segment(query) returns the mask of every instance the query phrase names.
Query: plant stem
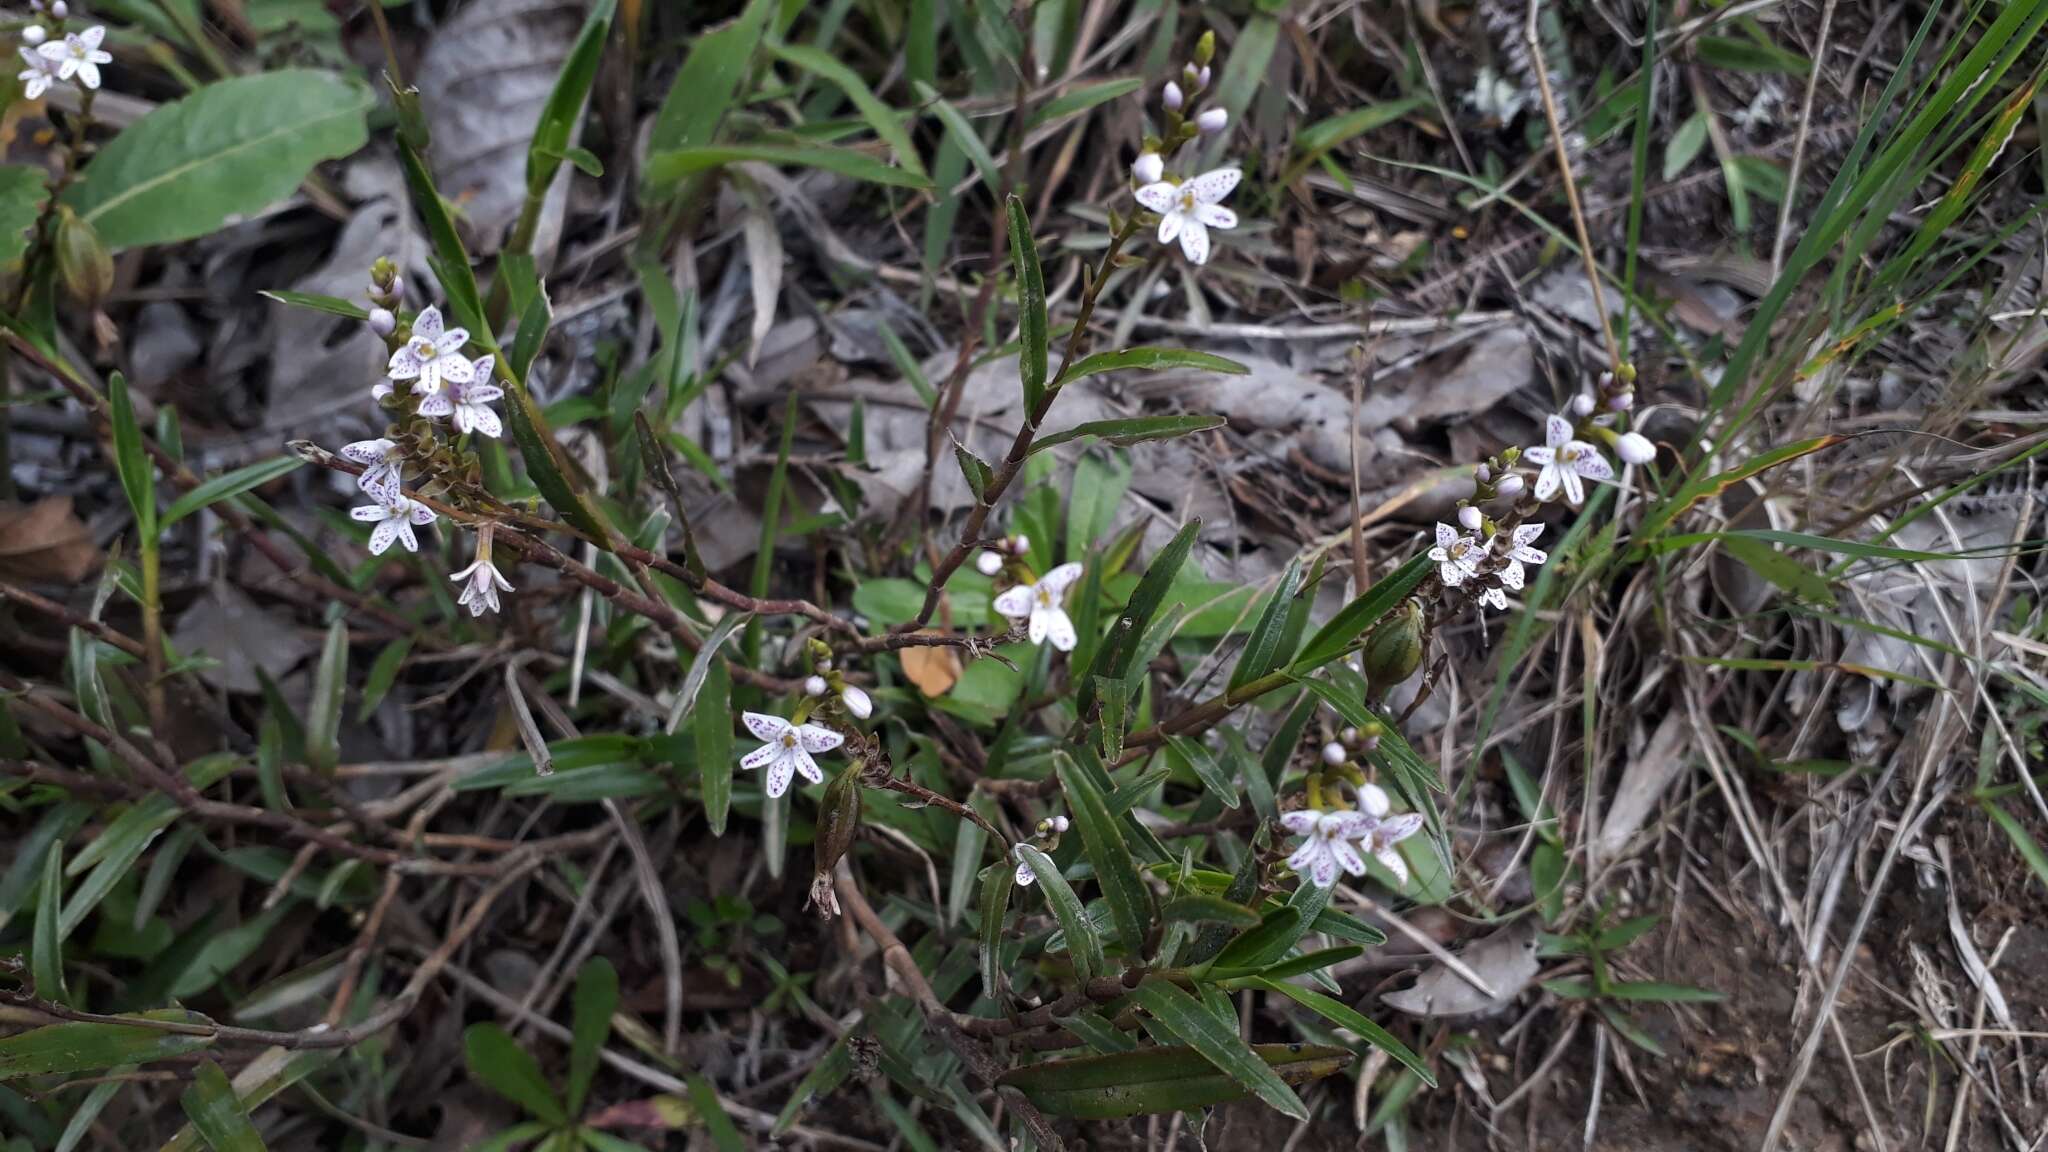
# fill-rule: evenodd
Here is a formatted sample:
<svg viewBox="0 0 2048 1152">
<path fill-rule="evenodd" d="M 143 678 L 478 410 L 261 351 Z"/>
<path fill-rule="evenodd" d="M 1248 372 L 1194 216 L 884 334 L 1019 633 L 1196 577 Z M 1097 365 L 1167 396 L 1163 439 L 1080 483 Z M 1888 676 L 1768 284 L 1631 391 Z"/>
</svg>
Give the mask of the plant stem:
<svg viewBox="0 0 2048 1152">
<path fill-rule="evenodd" d="M 160 563 L 160 541 L 153 536 L 142 541 L 140 559 L 142 590 L 143 640 L 148 678 L 146 688 L 146 697 L 152 733 L 159 740 L 167 739 L 168 717 L 164 690 L 163 647 L 161 633 Z"/>
</svg>

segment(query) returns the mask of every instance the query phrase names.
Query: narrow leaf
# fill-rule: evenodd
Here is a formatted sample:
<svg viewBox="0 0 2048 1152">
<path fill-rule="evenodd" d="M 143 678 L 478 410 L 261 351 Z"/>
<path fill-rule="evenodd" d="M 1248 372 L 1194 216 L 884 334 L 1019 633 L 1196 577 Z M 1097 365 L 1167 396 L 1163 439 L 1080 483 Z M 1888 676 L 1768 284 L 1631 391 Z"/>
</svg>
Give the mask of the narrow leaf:
<svg viewBox="0 0 2048 1152">
<path fill-rule="evenodd" d="M 1307 1109 L 1281 1076 L 1238 1035 L 1234 1020 L 1226 1024 L 1188 992 L 1162 978 L 1147 979 L 1132 994 L 1134 1000 L 1172 1036 L 1193 1048 L 1203 1058 L 1278 1111 L 1297 1120 L 1307 1121 Z"/>
<path fill-rule="evenodd" d="M 254 463 L 208 480 L 176 499 L 163 514 L 161 523 L 166 528 L 184 517 L 218 502 L 266 484 L 297 469 L 305 462 L 299 456 L 284 456 Z"/>
<path fill-rule="evenodd" d="M 1082 836 L 1083 845 L 1112 914 L 1125 955 L 1131 963 L 1142 961 L 1149 931 L 1152 909 L 1151 893 L 1140 878 L 1137 866 L 1102 793 L 1088 774 L 1080 770 L 1073 757 L 1057 752 L 1054 758 L 1056 773 Z"/>
<path fill-rule="evenodd" d="M 193 1082 L 181 1096 L 181 1106 L 202 1140 L 212 1152 L 263 1152 L 265 1147 L 226 1074 L 210 1058 L 199 1062 Z"/>
<path fill-rule="evenodd" d="M 1100 938 L 1082 903 L 1051 859 L 1036 846 L 1027 843 L 1016 846 L 1019 856 L 1031 869 L 1065 935 L 1068 952 L 1073 961 L 1077 978 L 1084 982 L 1103 972 L 1105 964 Z"/>
</svg>

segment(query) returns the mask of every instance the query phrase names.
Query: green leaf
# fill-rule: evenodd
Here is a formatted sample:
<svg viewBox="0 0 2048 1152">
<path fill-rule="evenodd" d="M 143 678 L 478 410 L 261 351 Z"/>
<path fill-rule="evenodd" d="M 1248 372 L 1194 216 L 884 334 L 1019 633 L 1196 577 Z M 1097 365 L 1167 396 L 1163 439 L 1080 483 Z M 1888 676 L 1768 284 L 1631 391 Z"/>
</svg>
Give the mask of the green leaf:
<svg viewBox="0 0 2048 1152">
<path fill-rule="evenodd" d="M 64 984 L 62 964 L 62 936 L 59 930 L 62 899 L 62 841 L 51 843 L 45 854 L 39 895 L 31 940 L 31 972 L 35 993 L 39 998 L 56 1003 L 69 1003 L 69 993 Z"/>
<path fill-rule="evenodd" d="M 1710 67 L 1744 71 L 1803 75 L 1810 69 L 1810 61 L 1799 55 L 1771 44 L 1750 40 L 1708 36 L 1693 40 L 1693 47 L 1698 59 Z"/>
<path fill-rule="evenodd" d="M 805 1105 L 815 1097 L 830 1094 L 851 1075 L 853 1068 L 852 1059 L 847 1050 L 848 1041 L 855 1033 L 850 1029 L 828 1049 L 823 1058 L 816 1062 L 798 1083 L 778 1114 L 769 1137 L 780 1137 L 792 1126 Z"/>
<path fill-rule="evenodd" d="M 231 217 L 251 215 L 292 194 L 317 163 L 353 154 L 367 142 L 366 114 L 374 102 L 367 86 L 331 73 L 302 68 L 220 80 L 145 115 L 105 145 L 64 199 L 111 249 L 175 242 L 209 234 Z"/>
<path fill-rule="evenodd" d="M 1386 1052 L 1417 1075 L 1431 1088 L 1436 1088 L 1437 1082 L 1430 1068 L 1410 1049 L 1384 1028 L 1342 1002 L 1321 993 L 1266 977 L 1258 977 L 1251 982 L 1269 991 L 1281 994 L 1308 1008 L 1341 1027 L 1356 1033 L 1374 1046 Z"/>
<path fill-rule="evenodd" d="M 339 756 L 339 727 L 343 709 L 343 697 L 346 689 L 349 648 L 346 621 L 338 617 L 329 626 L 316 669 L 306 723 L 305 752 L 308 763 L 319 771 L 331 773 L 337 764 Z"/>
<path fill-rule="evenodd" d="M 172 502 L 161 518 L 161 525 L 167 528 L 184 517 L 218 502 L 266 484 L 297 469 L 305 462 L 297 456 L 285 456 L 257 462 L 205 481 Z"/>
<path fill-rule="evenodd" d="M 1012 1070 L 998 1079 L 1001 1085 L 1020 1089 L 1040 1110 L 1050 1115 L 1086 1120 L 1104 1120 L 1196 1109 L 1244 1098 L 1246 1088 L 1194 1048 L 1162 1046 L 1104 1055 L 1036 1064 Z M 1340 1072 L 1352 1059 L 1344 1049 L 1293 1044 L 1260 1044 L 1244 1050 L 1291 1097 L 1286 1085 L 1307 1083 Z"/>
<path fill-rule="evenodd" d="M 1426 555 L 1417 555 L 1377 582 L 1350 603 L 1313 635 L 1289 667 L 1290 671 L 1298 674 L 1311 671 L 1341 657 L 1357 639 L 1412 592 L 1432 570 L 1432 563 Z"/>
<path fill-rule="evenodd" d="M 133 1018 L 178 1026 L 182 1030 L 104 1022 L 55 1024 L 0 1038 L 0 1081 L 39 1075 L 63 1075 L 168 1059 L 208 1047 L 214 1041 L 213 1022 L 202 1015 L 181 1009 L 164 1009 L 136 1014 Z"/>
<path fill-rule="evenodd" d="M 599 0 L 592 7 L 566 59 L 536 125 L 528 152 L 527 167 L 528 196 L 543 197 L 571 146 L 571 138 L 594 79 L 610 28 L 617 0 Z"/>
<path fill-rule="evenodd" d="M 1259 968 L 1282 956 L 1303 933 L 1303 911 L 1291 905 L 1280 905 L 1265 915 L 1257 926 L 1249 929 L 1232 939 L 1216 957 L 1212 966 L 1226 969 Z"/>
<path fill-rule="evenodd" d="M 947 132 L 947 137 L 974 166 L 985 184 L 992 190 L 1002 189 L 1001 175 L 994 157 L 972 123 L 955 107 L 944 99 L 930 86 L 921 82 L 914 84 L 914 90 L 918 96 L 940 120 Z"/>
<path fill-rule="evenodd" d="M 709 145 L 744 79 L 769 18 L 777 7 L 775 0 L 750 0 L 740 16 L 727 26 L 705 34 L 697 40 L 662 101 L 649 136 L 649 154 L 676 148 Z"/>
<path fill-rule="evenodd" d="M 544 1122 L 558 1126 L 567 1123 L 567 1117 L 560 1103 L 554 1096 L 534 1057 L 523 1049 L 502 1027 L 492 1023 L 478 1023 L 464 1031 L 465 1062 L 472 1077 Z"/>
<path fill-rule="evenodd" d="M 910 136 L 898 114 L 874 95 L 872 90 L 858 74 L 827 53 L 806 45 L 783 44 L 772 46 L 771 51 L 781 59 L 827 80 L 844 91 L 881 140 L 887 143 L 904 169 L 923 180 L 928 176 Z"/>
<path fill-rule="evenodd" d="M 48 177 L 41 168 L 27 165 L 0 165 L 0 266 L 11 265 L 22 259 L 28 248 L 30 231 L 39 219 L 48 194 Z"/>
<path fill-rule="evenodd" d="M 985 501 L 990 486 L 993 482 L 993 473 L 988 465 L 956 440 L 954 450 L 956 461 L 969 488 L 977 501 Z"/>
<path fill-rule="evenodd" d="M 1279 1112 L 1298 1120 L 1308 1120 L 1307 1109 L 1281 1076 L 1239 1036 L 1234 1018 L 1227 1024 L 1186 991 L 1168 981 L 1157 977 L 1145 980 L 1133 993 L 1131 997 L 1171 1035 L 1194 1049 L 1201 1057 Z M 1106 1059 L 1129 1059 L 1125 1056 Z"/>
<path fill-rule="evenodd" d="M 708 826 L 714 835 L 722 836 L 729 817 L 734 766 L 732 725 L 734 721 L 731 674 L 723 660 L 714 659 L 707 662 L 703 690 L 693 723 L 701 793 Z"/>
<path fill-rule="evenodd" d="M 1236 809 L 1240 802 L 1239 790 L 1233 775 L 1206 746 L 1192 738 L 1180 735 L 1169 735 L 1166 742 L 1171 752 L 1186 763 L 1212 795 L 1216 796 L 1227 808 Z"/>
<path fill-rule="evenodd" d="M 154 476 L 152 465 L 143 448 L 142 433 L 134 411 L 125 376 L 116 370 L 109 378 L 109 415 L 115 452 L 116 470 L 140 532 L 145 539 L 153 542 L 156 537 L 157 512 L 154 495 Z"/>
<path fill-rule="evenodd" d="M 258 294 L 283 304 L 359 321 L 367 321 L 369 314 L 368 310 L 352 301 L 332 296 L 285 290 L 264 290 Z"/>
<path fill-rule="evenodd" d="M 193 1082 L 181 1096 L 182 1108 L 200 1137 L 212 1152 L 263 1152 L 265 1146 L 225 1073 L 210 1058 L 199 1062 Z"/>
<path fill-rule="evenodd" d="M 1274 670 L 1279 664 L 1284 654 L 1279 651 L 1281 638 L 1286 628 L 1291 609 L 1302 588 L 1303 572 L 1301 559 L 1298 555 L 1289 563 L 1248 638 L 1227 686 L 1234 691 Z"/>
<path fill-rule="evenodd" d="M 1200 414 L 1175 414 L 1085 422 L 1069 429 L 1037 439 L 1028 451 L 1032 455 L 1058 445 L 1086 437 L 1096 437 L 1118 446 L 1126 446 L 1142 442 L 1177 438 L 1225 426 L 1228 420 L 1220 415 Z"/>
<path fill-rule="evenodd" d="M 1116 819 L 1092 777 L 1081 770 L 1075 760 L 1062 752 L 1054 754 L 1055 769 L 1082 838 L 1084 848 L 1112 914 L 1126 958 L 1133 963 L 1142 961 L 1152 914 L 1152 895 L 1142 880 Z"/>
<path fill-rule="evenodd" d="M 401 635 L 385 646 L 375 659 L 367 675 L 355 721 L 360 725 L 367 723 L 390 690 L 408 655 L 413 642 L 412 635 Z"/>
<path fill-rule="evenodd" d="M 813 168 L 880 185 L 919 189 L 930 187 L 927 178 L 887 164 L 857 150 L 821 145 L 726 144 L 679 148 L 651 155 L 646 168 L 647 178 L 656 186 L 672 185 L 692 175 L 735 163 L 755 162 L 792 167 Z"/>
<path fill-rule="evenodd" d="M 58 939 L 67 939 L 83 920 L 130 870 L 157 836 L 177 818 L 179 811 L 167 797 L 154 796 L 133 806 L 109 824 L 85 851 L 78 853 L 67 870 L 74 875 L 88 867 L 93 869 L 64 906 L 58 922 Z"/>
<path fill-rule="evenodd" d="M 611 1017 L 617 1006 L 619 995 L 618 976 L 611 962 L 602 955 L 588 961 L 579 972 L 574 993 L 572 1043 L 567 1094 L 567 1111 L 572 1115 L 581 1115 L 590 1082 L 598 1066 L 600 1053 L 611 1030 Z"/>
<path fill-rule="evenodd" d="M 1020 859 L 1030 867 L 1064 933 L 1077 978 L 1084 982 L 1104 972 L 1105 963 L 1100 938 L 1083 905 L 1051 859 L 1035 845 L 1020 843 L 1017 848 Z"/>
<path fill-rule="evenodd" d="M 1236 361 L 1208 353 L 1176 348 L 1136 347 L 1117 351 L 1096 353 L 1086 357 L 1070 367 L 1062 376 L 1063 383 L 1099 374 L 1124 370 L 1159 371 L 1182 369 L 1240 375 L 1249 373 L 1248 367 Z"/>
<path fill-rule="evenodd" d="M 1393 122 L 1420 108 L 1428 106 L 1429 99 L 1418 96 L 1364 106 L 1303 128 L 1296 136 L 1295 146 L 1303 156 L 1312 156 L 1324 152 L 1360 135 Z"/>
<path fill-rule="evenodd" d="M 1153 559 L 1097 653 L 1084 684 L 1080 707 L 1084 712 L 1092 705 L 1096 679 L 1123 679 L 1132 669 L 1151 620 L 1163 604 L 1201 529 L 1198 518 L 1186 524 Z"/>
<path fill-rule="evenodd" d="M 1826 577 L 1764 542 L 1738 537 L 1729 537 L 1722 541 L 1724 549 L 1734 558 L 1770 583 L 1800 599 L 1831 605 L 1836 603 L 1832 589 Z"/>
<path fill-rule="evenodd" d="M 1698 109 L 1680 125 L 1667 142 L 1663 162 L 1663 179 L 1668 182 L 1677 178 L 1695 160 L 1708 138 L 1709 123 L 1707 111 Z"/>
<path fill-rule="evenodd" d="M 435 253 L 433 268 L 448 298 L 449 308 L 461 326 L 470 330 L 471 340 L 491 347 L 491 330 L 484 315 L 482 299 L 469 258 L 448 206 L 438 191 L 424 159 L 406 142 L 401 133 L 399 153 L 410 197 L 426 228 Z"/>
<path fill-rule="evenodd" d="M 1256 926 L 1261 922 L 1258 913 L 1249 907 L 1207 893 L 1191 892 L 1169 901 L 1161 910 L 1162 918 L 1169 921 L 1221 924 L 1240 928 Z"/>
<path fill-rule="evenodd" d="M 1013 194 L 1004 199 L 1013 271 L 1017 287 L 1020 331 L 1019 344 L 1019 369 L 1023 392 L 1025 420 L 1035 422 L 1043 405 L 1049 370 L 1049 327 L 1043 274 L 1029 220 L 1021 199 Z"/>
<path fill-rule="evenodd" d="M 1124 97 L 1140 89 L 1144 82 L 1136 77 L 1102 82 L 1076 88 L 1034 110 L 1029 126 L 1035 128 Z"/>
<path fill-rule="evenodd" d="M 1014 869 L 1009 860 L 1000 860 L 989 869 L 983 882 L 980 906 L 979 938 L 980 942 L 979 968 L 985 995 L 992 999 L 999 998 L 1001 986 L 1001 938 L 1015 881 Z"/>
<path fill-rule="evenodd" d="M 2048 888 L 2048 855 L 2020 821 L 2014 817 L 1995 801 L 1985 800 L 1983 804 L 1986 811 L 2005 833 L 2033 872 L 2036 879 L 2044 888 Z"/>
</svg>

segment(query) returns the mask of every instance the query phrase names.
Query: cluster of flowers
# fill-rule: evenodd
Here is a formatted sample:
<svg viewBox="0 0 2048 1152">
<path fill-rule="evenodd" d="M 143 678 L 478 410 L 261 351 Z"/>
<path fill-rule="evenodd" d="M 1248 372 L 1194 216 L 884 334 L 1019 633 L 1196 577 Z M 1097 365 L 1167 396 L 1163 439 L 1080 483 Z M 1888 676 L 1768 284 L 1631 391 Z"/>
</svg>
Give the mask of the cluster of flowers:
<svg viewBox="0 0 2048 1152">
<path fill-rule="evenodd" d="M 17 50 L 26 66 L 18 75 L 28 100 L 40 99 L 56 82 L 75 82 L 86 90 L 97 90 L 101 83 L 99 65 L 111 63 L 113 56 L 100 48 L 107 32 L 103 26 L 92 26 L 79 33 L 64 33 L 60 39 L 52 39 L 50 31 L 39 22 L 30 22 L 21 31 L 23 45 Z M 38 19 L 46 17 L 60 25 L 70 15 L 66 0 L 34 0 L 32 7 Z"/>
<path fill-rule="evenodd" d="M 1304 838 L 1287 860 L 1287 866 L 1316 887 L 1331 888 L 1340 870 L 1353 876 L 1363 876 L 1367 869 L 1364 857 L 1370 855 L 1392 874 L 1400 886 L 1405 886 L 1410 872 L 1396 845 L 1420 829 L 1424 818 L 1414 813 L 1390 815 L 1391 802 L 1383 789 L 1367 782 L 1357 788 L 1359 808 L 1330 810 L 1305 808 L 1283 813 L 1280 821 L 1290 831 Z"/>
<path fill-rule="evenodd" d="M 1165 157 L 1200 139 L 1221 133 L 1228 125 L 1228 111 L 1219 107 L 1196 112 L 1195 105 L 1210 83 L 1214 38 L 1205 34 L 1178 81 L 1169 81 L 1162 90 L 1164 130 L 1160 136 L 1148 136 L 1131 169 L 1133 196 L 1140 206 L 1156 217 L 1157 241 L 1164 246 L 1178 240 L 1184 256 L 1197 266 L 1206 263 L 1211 251 L 1209 230 L 1236 228 L 1238 215 L 1221 204 L 1239 184 L 1243 173 L 1235 166 L 1219 167 L 1184 180 L 1167 172 Z M 1139 223 L 1152 223 L 1142 216 Z"/>
<path fill-rule="evenodd" d="M 419 417 L 448 419 L 460 434 L 502 435 L 501 418 L 488 406 L 504 393 L 490 382 L 495 364 L 491 354 L 473 360 L 464 355 L 469 333 L 461 327 L 447 327 L 437 307 L 430 306 L 416 315 L 406 340 L 390 353 L 385 376 L 370 389 L 374 400 L 386 404 L 400 382 L 410 381 Z M 414 528 L 435 522 L 435 510 L 404 492 L 405 447 L 393 439 L 382 437 L 350 443 L 341 448 L 341 456 L 365 467 L 357 482 L 371 503 L 351 509 L 353 519 L 376 524 L 369 541 L 370 553 L 381 556 L 396 541 L 411 553 L 419 550 Z M 493 524 L 478 524 L 473 562 L 449 577 L 464 588 L 458 600 L 473 616 L 500 611 L 499 593 L 514 590 L 492 560 Z M 372 297 L 394 306 L 402 293 L 402 280 L 382 262 L 373 273 Z M 379 337 L 390 339 L 397 331 L 397 317 L 382 303 L 370 312 L 368 324 Z"/>
</svg>

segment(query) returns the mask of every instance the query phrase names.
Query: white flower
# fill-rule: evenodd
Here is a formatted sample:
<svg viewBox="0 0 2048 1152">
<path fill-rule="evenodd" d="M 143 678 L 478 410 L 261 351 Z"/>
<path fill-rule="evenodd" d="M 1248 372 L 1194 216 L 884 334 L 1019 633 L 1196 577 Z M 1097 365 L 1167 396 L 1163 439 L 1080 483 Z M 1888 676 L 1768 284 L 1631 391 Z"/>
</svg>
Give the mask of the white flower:
<svg viewBox="0 0 2048 1152">
<path fill-rule="evenodd" d="M 1163 176 L 1163 161 L 1157 152 L 1148 151 L 1141 154 L 1132 165 L 1132 177 L 1139 185 L 1147 185 L 1159 182 Z"/>
<path fill-rule="evenodd" d="M 19 52 L 27 66 L 17 76 L 24 86 L 24 97 L 29 100 L 40 99 L 56 80 L 49 62 L 36 52 L 22 47 Z"/>
<path fill-rule="evenodd" d="M 1607 482 L 1613 478 L 1612 467 L 1593 445 L 1573 438 L 1571 423 L 1562 416 L 1553 414 L 1546 421 L 1546 444 L 1525 449 L 1522 458 L 1541 467 L 1534 488 L 1536 499 L 1547 502 L 1554 499 L 1561 490 L 1569 504 L 1576 506 L 1584 501 L 1584 489 L 1581 478 Z"/>
<path fill-rule="evenodd" d="M 394 392 L 393 382 L 388 379 L 381 379 L 372 386 L 371 393 L 374 400 L 380 402 Z"/>
<path fill-rule="evenodd" d="M 779 716 L 745 711 L 742 721 L 752 734 L 767 743 L 742 757 L 741 766 L 747 769 L 767 768 L 766 793 L 771 798 L 780 797 L 787 790 L 793 775 L 799 773 L 812 783 L 823 783 L 823 774 L 812 755 L 829 751 L 844 742 L 840 733 L 815 724 L 794 725 Z"/>
<path fill-rule="evenodd" d="M 426 394 L 437 392 L 443 381 L 467 383 L 474 377 L 472 361 L 462 355 L 469 334 L 462 328 L 444 329 L 443 319 L 437 308 L 430 306 L 421 312 L 414 321 L 410 340 L 390 356 L 386 373 L 392 381 L 415 380 L 414 392 Z"/>
<path fill-rule="evenodd" d="M 1456 587 L 1477 574 L 1477 565 L 1484 552 L 1475 536 L 1461 532 L 1440 522 L 1436 526 L 1436 546 L 1429 550 L 1428 556 L 1439 564 L 1439 579 L 1447 587 Z"/>
<path fill-rule="evenodd" d="M 499 592 L 514 591 L 513 587 L 496 568 L 491 559 L 492 551 L 491 543 L 494 524 L 485 521 L 477 530 L 477 543 L 472 565 L 450 576 L 451 581 L 459 583 L 468 582 L 457 603 L 468 607 L 473 617 L 479 616 L 487 609 L 493 612 L 500 611 Z"/>
<path fill-rule="evenodd" d="M 1198 265 L 1206 263 L 1210 252 L 1208 228 L 1231 229 L 1238 224 L 1237 214 L 1219 205 L 1241 181 L 1242 172 L 1233 167 L 1216 169 L 1179 184 L 1164 180 L 1146 185 L 1135 192 L 1136 200 L 1146 208 L 1161 215 L 1157 238 L 1161 244 L 1171 243 L 1177 236 L 1188 260 Z"/>
<path fill-rule="evenodd" d="M 340 454 L 347 460 L 366 466 L 358 478 L 360 490 L 381 498 L 397 494 L 401 486 L 403 455 L 394 441 L 384 438 L 351 442 L 342 448 Z"/>
<path fill-rule="evenodd" d="M 370 537 L 369 550 L 374 555 L 381 555 L 396 540 L 402 543 L 408 552 L 418 552 L 418 541 L 412 529 L 414 525 L 424 526 L 433 522 L 437 516 L 432 509 L 393 490 L 388 493 L 369 493 L 379 502 L 351 509 L 351 516 L 358 521 L 377 523 Z"/>
<path fill-rule="evenodd" d="M 1525 584 L 1524 565 L 1541 565 L 1547 561 L 1547 553 L 1529 546 L 1531 542 L 1543 533 L 1544 524 L 1523 524 L 1513 531 L 1505 554 L 1504 563 L 1497 574 L 1502 585 L 1509 589 L 1520 590 Z M 1488 542 L 1489 551 L 1493 548 L 1498 536 Z"/>
<path fill-rule="evenodd" d="M 976 568 L 984 576 L 993 577 L 1000 573 L 1005 562 L 1002 556 L 993 551 L 984 550 L 976 556 Z"/>
<path fill-rule="evenodd" d="M 871 699 L 864 690 L 848 683 L 841 692 L 841 701 L 851 715 L 860 720 L 868 719 L 872 714 L 873 707 Z"/>
<path fill-rule="evenodd" d="M 1473 89 L 1464 96 L 1465 103 L 1482 117 L 1505 124 L 1513 120 L 1528 101 L 1527 94 L 1488 65 L 1480 69 L 1475 79 Z"/>
<path fill-rule="evenodd" d="M 1075 629 L 1061 602 L 1062 595 L 1082 574 L 1080 563 L 1068 563 L 1056 567 L 1034 584 L 1020 584 L 1005 591 L 995 599 L 993 606 L 998 613 L 1012 620 L 1028 620 L 1028 637 L 1033 644 L 1043 644 L 1049 639 L 1054 647 L 1062 652 L 1072 651 L 1078 642 Z"/>
<path fill-rule="evenodd" d="M 1481 605 L 1491 607 L 1499 611 L 1504 611 L 1509 607 L 1505 592 L 1500 585 L 1491 585 L 1482 589 L 1476 599 Z"/>
<path fill-rule="evenodd" d="M 1036 875 L 1024 858 L 1020 850 L 1013 848 L 1013 856 L 1016 861 L 1014 878 L 1017 885 L 1027 887 L 1033 885 L 1036 881 Z"/>
<path fill-rule="evenodd" d="M 1360 837 L 1360 848 L 1371 855 L 1395 877 L 1398 887 L 1405 887 L 1410 875 L 1406 862 L 1395 846 L 1401 841 L 1414 834 L 1422 825 L 1423 819 L 1420 814 L 1409 813 L 1389 818 L 1369 820 L 1367 829 Z"/>
<path fill-rule="evenodd" d="M 32 48 L 38 46 L 47 40 L 47 32 L 40 24 L 31 24 L 24 27 L 21 34 L 23 42 Z"/>
<path fill-rule="evenodd" d="M 1226 110 L 1221 108 L 1211 108 L 1201 113 L 1197 118 L 1197 126 L 1199 131 L 1206 135 L 1212 135 L 1222 131 L 1228 124 L 1228 114 Z"/>
<path fill-rule="evenodd" d="M 494 439 L 502 434 L 502 425 L 498 416 L 487 404 L 504 396 L 503 390 L 489 382 L 494 357 L 486 355 L 465 366 L 473 373 L 461 381 L 448 377 L 445 386 L 437 390 L 424 387 L 424 379 L 412 387 L 415 393 L 431 393 L 419 403 L 418 411 L 421 416 L 437 417 L 451 416 L 458 433 L 478 432 Z"/>
<path fill-rule="evenodd" d="M 1647 464 L 1653 460 L 1656 454 L 1656 447 L 1649 439 L 1634 431 L 1621 433 L 1615 445 L 1617 454 L 1625 463 L 1639 466 Z"/>
<path fill-rule="evenodd" d="M 64 80 L 76 79 L 86 89 L 96 89 L 101 85 L 98 65 L 112 62 L 112 56 L 99 48 L 105 36 L 105 27 L 93 26 L 82 33 L 65 35 L 62 41 L 47 41 L 36 48 L 37 53 L 55 63 L 58 78 Z"/>
<path fill-rule="evenodd" d="M 1310 808 L 1283 813 L 1280 820 L 1288 830 L 1305 838 L 1286 861 L 1288 867 L 1321 889 L 1334 885 L 1339 868 L 1353 876 L 1364 875 L 1366 868 L 1363 859 L 1350 842 L 1370 831 L 1370 818 L 1356 811 L 1321 812 Z"/>
</svg>

